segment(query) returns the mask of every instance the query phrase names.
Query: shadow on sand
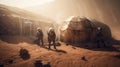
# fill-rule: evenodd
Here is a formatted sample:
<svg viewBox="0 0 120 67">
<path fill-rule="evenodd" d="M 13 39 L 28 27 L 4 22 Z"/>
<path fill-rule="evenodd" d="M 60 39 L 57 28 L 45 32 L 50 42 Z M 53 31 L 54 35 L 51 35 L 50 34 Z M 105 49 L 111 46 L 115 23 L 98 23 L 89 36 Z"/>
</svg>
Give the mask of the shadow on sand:
<svg viewBox="0 0 120 67">
<path fill-rule="evenodd" d="M 120 52 L 120 40 L 111 39 L 111 40 L 109 40 L 109 43 L 107 44 L 108 45 L 110 44 L 111 46 L 104 47 L 103 45 L 102 47 L 98 48 L 96 43 L 92 43 L 92 45 L 94 45 L 94 46 L 90 46 L 91 44 L 87 44 L 87 45 L 90 45 L 86 47 L 86 45 L 85 45 L 86 43 L 83 43 L 83 45 L 75 45 L 75 46 L 73 46 L 75 48 L 75 47 L 80 47 L 80 48 L 89 49 L 89 50 L 93 50 L 93 51 L 107 51 L 108 52 L 114 51 L 114 52 Z M 89 46 L 90 46 L 90 47 Z"/>
<path fill-rule="evenodd" d="M 98 48 L 92 49 L 90 50 L 97 51 L 106 51 L 111 52 L 112 51 L 116 52 L 120 52 L 120 50 L 119 50 L 114 47 L 109 47 L 107 48 Z"/>
<path fill-rule="evenodd" d="M 120 54 L 113 56 L 117 58 L 120 59 Z"/>
<path fill-rule="evenodd" d="M 57 45 L 58 47 L 60 46 L 62 45 L 58 45 L 57 44 L 56 49 L 52 48 L 54 49 L 50 49 L 46 46 L 48 46 L 48 44 L 44 44 L 44 46 L 40 46 L 41 45 L 35 44 L 39 46 L 48 50 L 57 52 L 64 53 L 66 54 L 67 52 L 63 50 L 57 49 Z M 50 46 L 53 47 L 53 45 Z"/>
<path fill-rule="evenodd" d="M 63 50 L 57 49 L 50 49 L 46 47 L 42 47 L 48 50 L 49 50 L 57 52 L 64 53 L 66 54 L 67 52 Z"/>
</svg>

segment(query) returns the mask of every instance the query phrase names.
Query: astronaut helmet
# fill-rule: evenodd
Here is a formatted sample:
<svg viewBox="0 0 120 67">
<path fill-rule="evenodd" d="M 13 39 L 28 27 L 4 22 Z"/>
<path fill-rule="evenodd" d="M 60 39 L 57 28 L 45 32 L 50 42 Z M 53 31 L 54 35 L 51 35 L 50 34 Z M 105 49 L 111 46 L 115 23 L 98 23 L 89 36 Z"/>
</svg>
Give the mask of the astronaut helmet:
<svg viewBox="0 0 120 67">
<path fill-rule="evenodd" d="M 37 31 L 41 31 L 41 28 L 39 27 L 38 26 Z"/>
<path fill-rule="evenodd" d="M 101 27 L 97 27 L 97 30 L 101 30 L 102 28 Z"/>
</svg>

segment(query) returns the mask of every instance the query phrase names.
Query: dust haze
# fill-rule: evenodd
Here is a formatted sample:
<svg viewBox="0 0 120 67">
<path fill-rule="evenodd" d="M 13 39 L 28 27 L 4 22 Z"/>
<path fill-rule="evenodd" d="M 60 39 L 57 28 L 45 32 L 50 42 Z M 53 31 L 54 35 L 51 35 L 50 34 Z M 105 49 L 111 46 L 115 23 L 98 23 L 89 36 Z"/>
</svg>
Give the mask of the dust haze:
<svg viewBox="0 0 120 67">
<path fill-rule="evenodd" d="M 120 0 L 43 0 L 45 1 L 39 0 L 31 0 L 27 1 L 27 0 L 22 1 L 16 0 L 12 1 L 4 0 L 5 1 L 0 1 L 0 67 L 119 67 L 120 65 L 120 29 L 120 13 L 119 15 L 120 10 L 119 5 L 120 7 Z"/>
</svg>

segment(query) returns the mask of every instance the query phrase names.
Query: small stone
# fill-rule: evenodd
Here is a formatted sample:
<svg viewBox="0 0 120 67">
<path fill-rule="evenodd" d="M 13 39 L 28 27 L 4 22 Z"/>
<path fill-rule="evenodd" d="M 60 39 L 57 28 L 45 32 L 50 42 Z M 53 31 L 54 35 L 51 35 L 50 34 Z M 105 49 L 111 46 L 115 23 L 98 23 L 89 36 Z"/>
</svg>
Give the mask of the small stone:
<svg viewBox="0 0 120 67">
<path fill-rule="evenodd" d="M 2 64 L 0 64 L 0 67 L 4 67 L 4 65 Z"/>
</svg>

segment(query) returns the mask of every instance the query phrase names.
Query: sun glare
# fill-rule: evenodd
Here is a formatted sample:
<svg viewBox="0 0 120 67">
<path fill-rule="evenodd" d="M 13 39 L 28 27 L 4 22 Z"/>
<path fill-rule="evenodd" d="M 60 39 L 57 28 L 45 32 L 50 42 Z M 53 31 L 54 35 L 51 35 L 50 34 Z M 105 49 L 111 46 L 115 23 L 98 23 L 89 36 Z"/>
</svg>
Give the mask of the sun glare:
<svg viewBox="0 0 120 67">
<path fill-rule="evenodd" d="M 23 8 L 35 6 L 39 5 L 43 5 L 47 3 L 53 2 L 55 0 L 1 0 L 0 3 L 1 4 L 3 4 L 16 7 Z"/>
</svg>

